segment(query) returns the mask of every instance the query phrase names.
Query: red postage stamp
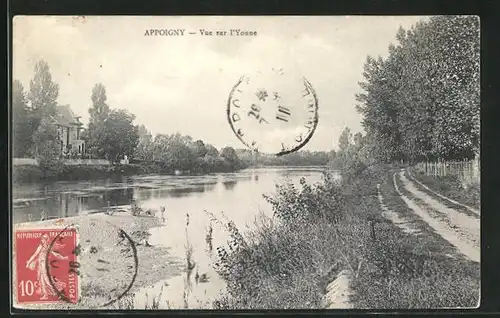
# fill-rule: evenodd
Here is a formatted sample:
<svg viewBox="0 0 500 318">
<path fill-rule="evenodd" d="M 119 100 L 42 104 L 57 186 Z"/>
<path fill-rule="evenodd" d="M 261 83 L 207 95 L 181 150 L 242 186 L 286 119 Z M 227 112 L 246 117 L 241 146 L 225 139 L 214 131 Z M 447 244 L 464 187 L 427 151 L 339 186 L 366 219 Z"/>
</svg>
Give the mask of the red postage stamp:
<svg viewBox="0 0 500 318">
<path fill-rule="evenodd" d="M 77 303 L 79 299 L 78 252 L 78 235 L 75 228 L 70 228 L 46 229 L 31 229 L 15 230 L 15 266 L 16 276 L 14 288 L 18 304 L 68 303 Z"/>
</svg>

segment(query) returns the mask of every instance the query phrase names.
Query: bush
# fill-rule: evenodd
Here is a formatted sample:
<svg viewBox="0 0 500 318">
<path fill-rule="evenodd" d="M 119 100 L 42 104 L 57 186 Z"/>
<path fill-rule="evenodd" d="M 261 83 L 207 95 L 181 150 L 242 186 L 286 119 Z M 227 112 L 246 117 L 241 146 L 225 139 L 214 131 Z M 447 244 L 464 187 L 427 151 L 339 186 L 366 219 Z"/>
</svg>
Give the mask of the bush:
<svg viewBox="0 0 500 318">
<path fill-rule="evenodd" d="M 333 228 L 340 219 L 344 202 L 339 185 L 326 173 L 324 181 L 312 186 L 307 184 L 302 177 L 299 190 L 294 185 L 288 182 L 283 185 L 277 185 L 277 196 L 264 196 L 271 203 L 276 218 L 272 219 L 262 216 L 256 224 L 255 231 L 250 232 L 244 242 L 242 236 L 234 225 L 229 226 L 231 241 L 239 242 L 239 248 L 229 254 L 223 247 L 218 247 L 219 255 L 223 255 L 219 266 L 228 270 L 221 273 L 228 285 L 228 295 L 216 301 L 217 308 L 246 308 L 250 309 L 263 308 L 318 308 L 327 283 L 332 279 L 336 263 L 341 258 L 337 246 L 338 242 Z M 235 244 L 230 242 L 230 246 Z"/>
<path fill-rule="evenodd" d="M 333 224 L 328 223 L 305 223 L 301 226 L 289 226 L 276 222 L 269 218 L 261 217 L 255 231 L 249 233 L 245 241 L 245 247 L 229 254 L 224 267 L 228 269 L 223 275 L 227 283 L 228 295 L 216 300 L 216 308 L 233 309 L 255 309 L 318 308 L 326 286 L 335 273 L 332 269 L 336 269 L 334 265 L 340 257 L 336 247 L 335 237 L 331 236 Z"/>
<path fill-rule="evenodd" d="M 457 259 L 450 261 L 442 250 L 435 249 L 434 237 L 424 238 L 404 233 L 397 226 L 383 219 L 377 195 L 377 184 L 382 183 L 386 189 L 392 181 L 392 173 L 397 170 L 388 165 L 377 165 L 366 168 L 341 190 L 337 184 L 327 177 L 323 183 L 310 186 L 302 179 L 300 189 L 289 183 L 278 186 L 277 196 L 265 196 L 273 208 L 277 220 L 266 219 L 247 235 L 245 242 L 234 252 L 228 253 L 222 248 L 218 248 L 225 256 L 222 261 L 226 270 L 222 274 L 228 285 L 228 294 L 214 302 L 217 309 L 248 309 L 319 308 L 328 283 L 332 281 L 341 269 L 349 269 L 354 276 L 352 286 L 355 296 L 352 300 L 357 308 L 435 308 L 442 307 L 475 306 L 479 298 L 479 266 L 468 261 Z M 233 241 L 242 235 L 233 227 L 232 232 Z M 440 246 L 448 244 L 441 239 Z"/>
<path fill-rule="evenodd" d="M 330 222 L 337 222 L 341 216 L 344 200 L 339 187 L 330 174 L 324 173 L 324 182 L 311 185 L 307 184 L 304 177 L 300 179 L 301 190 L 297 189 L 293 184 L 289 182 L 283 185 L 276 185 L 277 195 L 274 197 L 264 194 L 264 198 L 271 204 L 275 216 L 284 221 L 288 224 L 294 221 L 310 222 L 319 220 L 326 220 Z"/>
</svg>

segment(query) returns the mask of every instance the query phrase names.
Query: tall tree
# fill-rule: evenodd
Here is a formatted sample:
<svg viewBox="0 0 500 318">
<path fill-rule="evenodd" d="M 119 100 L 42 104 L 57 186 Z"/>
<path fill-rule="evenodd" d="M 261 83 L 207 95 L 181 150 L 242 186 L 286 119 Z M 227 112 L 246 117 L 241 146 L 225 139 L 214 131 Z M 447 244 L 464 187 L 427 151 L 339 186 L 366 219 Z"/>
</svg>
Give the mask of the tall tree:
<svg viewBox="0 0 500 318">
<path fill-rule="evenodd" d="M 102 120 L 106 119 L 110 111 L 110 108 L 107 103 L 107 97 L 106 90 L 105 86 L 101 83 L 97 83 L 93 88 L 91 98 L 92 106 L 89 110 L 89 114 L 91 118 L 95 121 L 99 119 Z"/>
<path fill-rule="evenodd" d="M 346 152 L 351 144 L 352 134 L 349 127 L 345 127 L 345 128 L 342 132 L 339 138 L 339 152 Z"/>
<path fill-rule="evenodd" d="M 384 154 L 389 160 L 403 158 L 413 161 L 418 160 L 432 160 L 436 158 L 453 159 L 470 158 L 479 147 L 479 20 L 472 16 L 439 16 L 416 24 L 408 30 L 400 29 L 396 35 L 397 45 L 389 45 L 389 56 L 385 59 L 368 57 L 365 64 L 364 81 L 360 83 L 363 93 L 357 95 L 358 104 L 357 109 L 363 116 L 363 125 L 379 150 L 378 154 Z"/>
<path fill-rule="evenodd" d="M 32 145 L 31 132 L 29 128 L 30 119 L 26 95 L 22 83 L 18 80 L 14 80 L 12 88 L 12 124 L 13 157 L 25 157 Z"/>
<path fill-rule="evenodd" d="M 57 99 L 59 95 L 59 85 L 52 80 L 52 76 L 50 72 L 50 68 L 47 62 L 42 59 L 35 64 L 34 71 L 34 76 L 30 83 L 29 91 L 27 95 L 27 98 L 29 102 L 29 120 L 27 128 L 29 134 L 33 136 L 43 118 L 48 118 L 57 114 Z"/>
<path fill-rule="evenodd" d="M 59 85 L 52 80 L 52 77 L 48 63 L 43 60 L 39 60 L 35 65 L 34 70 L 34 76 L 30 83 L 30 89 L 28 94 L 28 98 L 30 102 L 30 107 L 32 111 L 40 113 L 40 118 L 46 115 L 53 115 L 56 113 L 57 99 L 59 95 Z"/>
<path fill-rule="evenodd" d="M 104 138 L 106 134 L 105 122 L 108 117 L 110 112 L 110 108 L 107 103 L 106 89 L 102 83 L 97 83 L 93 88 L 91 96 L 92 105 L 89 109 L 89 114 L 90 116 L 88 128 L 88 133 L 87 148 L 92 155 L 99 158 L 103 158 L 106 154 L 104 149 L 108 146 L 104 144 Z"/>
</svg>

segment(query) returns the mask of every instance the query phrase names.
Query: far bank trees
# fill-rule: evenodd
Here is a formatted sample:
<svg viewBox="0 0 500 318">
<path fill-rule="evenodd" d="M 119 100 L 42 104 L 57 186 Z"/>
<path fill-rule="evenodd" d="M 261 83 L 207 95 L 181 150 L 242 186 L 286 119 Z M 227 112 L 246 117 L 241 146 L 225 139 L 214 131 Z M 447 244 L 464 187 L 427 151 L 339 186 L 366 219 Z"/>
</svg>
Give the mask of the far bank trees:
<svg viewBox="0 0 500 318">
<path fill-rule="evenodd" d="M 93 88 L 91 97 L 92 105 L 89 109 L 89 113 L 90 117 L 87 136 L 87 147 L 94 158 L 104 158 L 114 163 L 118 163 L 123 159 L 125 155 L 132 156 L 139 141 L 139 127 L 133 124 L 136 116 L 123 109 L 111 109 L 107 103 L 106 89 L 102 83 L 98 83 Z"/>
</svg>

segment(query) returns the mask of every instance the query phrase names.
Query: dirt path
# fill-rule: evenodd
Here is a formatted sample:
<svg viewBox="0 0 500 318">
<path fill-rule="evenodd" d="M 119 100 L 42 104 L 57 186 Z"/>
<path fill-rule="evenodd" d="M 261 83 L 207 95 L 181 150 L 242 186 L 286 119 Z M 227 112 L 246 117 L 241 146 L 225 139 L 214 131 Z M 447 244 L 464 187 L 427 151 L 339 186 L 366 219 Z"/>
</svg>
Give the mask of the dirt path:
<svg viewBox="0 0 500 318">
<path fill-rule="evenodd" d="M 377 184 L 377 188 L 378 196 L 379 203 L 382 210 L 382 216 L 389 220 L 400 228 L 403 232 L 418 235 L 421 233 L 420 230 L 413 226 L 409 221 L 404 218 L 402 218 L 399 214 L 388 208 L 384 202 L 384 198 L 380 190 L 380 184 Z"/>
<path fill-rule="evenodd" d="M 457 248 L 463 254 L 473 261 L 480 262 L 479 227 L 479 220 L 470 217 L 447 207 L 433 199 L 423 192 L 417 189 L 415 185 L 404 174 L 404 170 L 399 172 L 399 176 L 406 190 L 414 197 L 425 203 L 419 204 L 402 193 L 396 183 L 396 173 L 394 173 L 393 178 L 394 185 L 397 192 L 409 207 L 441 236 Z M 434 218 L 426 211 L 430 208 L 436 210 L 446 215 L 448 219 L 448 223 Z"/>
<path fill-rule="evenodd" d="M 431 193 L 439 197 L 456 205 L 463 207 L 477 215 L 480 216 L 480 212 L 479 210 L 466 205 L 449 198 L 431 189 L 427 186 L 415 178 L 409 170 L 408 173 L 412 181 L 424 188 Z"/>
</svg>

